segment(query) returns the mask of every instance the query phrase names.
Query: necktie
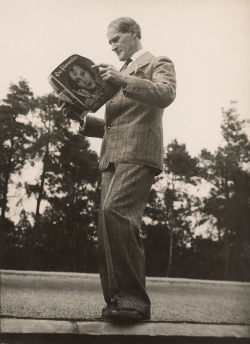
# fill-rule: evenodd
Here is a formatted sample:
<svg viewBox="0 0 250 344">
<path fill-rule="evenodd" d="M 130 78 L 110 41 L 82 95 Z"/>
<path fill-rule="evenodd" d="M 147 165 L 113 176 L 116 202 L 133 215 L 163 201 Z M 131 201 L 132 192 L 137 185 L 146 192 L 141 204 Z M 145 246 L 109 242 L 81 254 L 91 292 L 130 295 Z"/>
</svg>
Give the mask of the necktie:
<svg viewBox="0 0 250 344">
<path fill-rule="evenodd" d="M 129 60 L 128 58 L 121 69 L 121 71 L 125 70 L 128 66 L 131 61 L 132 63 L 132 59 L 130 57 Z"/>
</svg>

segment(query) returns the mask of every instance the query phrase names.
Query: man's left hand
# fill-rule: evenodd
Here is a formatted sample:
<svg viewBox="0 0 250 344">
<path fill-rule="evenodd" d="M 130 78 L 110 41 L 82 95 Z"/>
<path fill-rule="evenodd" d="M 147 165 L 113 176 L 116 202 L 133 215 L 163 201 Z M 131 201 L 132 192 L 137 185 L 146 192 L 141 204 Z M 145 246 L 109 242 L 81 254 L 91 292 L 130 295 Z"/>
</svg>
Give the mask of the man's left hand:
<svg viewBox="0 0 250 344">
<path fill-rule="evenodd" d="M 63 100 L 59 100 L 58 104 L 61 108 L 61 110 L 63 113 L 63 115 L 72 120 L 79 122 L 82 127 L 83 125 L 84 119 L 86 115 L 87 115 L 89 111 L 83 111 L 81 115 L 79 115 L 79 113 L 74 111 L 74 105 L 72 105 L 62 101 Z"/>
<path fill-rule="evenodd" d="M 126 76 L 117 70 L 114 66 L 108 64 L 102 63 L 100 64 L 92 65 L 91 68 L 99 68 L 100 75 L 101 77 L 104 81 L 108 81 L 116 85 L 126 87 L 127 85 Z"/>
</svg>

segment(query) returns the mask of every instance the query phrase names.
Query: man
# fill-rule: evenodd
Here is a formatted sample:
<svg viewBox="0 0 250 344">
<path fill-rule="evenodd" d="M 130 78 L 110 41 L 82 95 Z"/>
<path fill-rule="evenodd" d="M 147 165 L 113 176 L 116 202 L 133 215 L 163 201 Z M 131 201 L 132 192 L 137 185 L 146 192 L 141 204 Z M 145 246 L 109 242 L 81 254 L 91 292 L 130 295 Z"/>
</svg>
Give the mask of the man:
<svg viewBox="0 0 250 344">
<path fill-rule="evenodd" d="M 102 172 L 102 190 L 98 234 L 98 248 L 100 276 L 105 300 L 107 305 L 103 311 L 103 317 L 109 320 L 120 321 L 133 320 L 137 321 L 150 319 L 150 300 L 145 289 L 145 273 L 144 250 L 139 234 L 142 217 L 150 190 L 155 176 L 163 170 L 163 154 L 162 119 L 164 108 L 170 105 L 175 98 L 176 79 L 173 63 L 166 57 L 156 57 L 142 48 L 140 27 L 132 18 L 123 17 L 113 21 L 109 24 L 107 34 L 109 43 L 121 62 L 126 61 L 123 69 L 119 71 L 111 65 L 103 63 L 92 66 L 99 69 L 102 79 L 120 86 L 120 90 L 106 105 L 106 111 L 104 120 L 89 115 L 85 116 L 85 126 L 81 129 L 81 133 L 86 136 L 103 138 L 100 159 L 100 168 Z M 66 108 L 63 112 L 69 115 L 70 111 Z"/>
</svg>

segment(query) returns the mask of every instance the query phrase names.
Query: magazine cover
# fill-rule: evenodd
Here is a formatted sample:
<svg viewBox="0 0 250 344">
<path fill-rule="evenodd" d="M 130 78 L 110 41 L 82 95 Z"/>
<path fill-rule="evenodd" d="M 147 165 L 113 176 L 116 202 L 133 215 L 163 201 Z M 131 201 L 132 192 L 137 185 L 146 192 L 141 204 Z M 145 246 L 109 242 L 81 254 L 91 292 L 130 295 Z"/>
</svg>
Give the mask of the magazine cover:
<svg viewBox="0 0 250 344">
<path fill-rule="evenodd" d="M 104 104 L 118 92 L 119 87 L 115 86 L 110 83 L 103 81 L 99 74 L 98 68 L 92 69 L 90 68 L 95 63 L 86 58 L 76 54 L 72 55 L 64 61 L 49 75 L 48 80 L 58 97 L 62 100 L 68 103 L 73 104 L 78 114 L 82 113 L 85 109 L 91 112 L 95 112 L 101 108 Z"/>
</svg>

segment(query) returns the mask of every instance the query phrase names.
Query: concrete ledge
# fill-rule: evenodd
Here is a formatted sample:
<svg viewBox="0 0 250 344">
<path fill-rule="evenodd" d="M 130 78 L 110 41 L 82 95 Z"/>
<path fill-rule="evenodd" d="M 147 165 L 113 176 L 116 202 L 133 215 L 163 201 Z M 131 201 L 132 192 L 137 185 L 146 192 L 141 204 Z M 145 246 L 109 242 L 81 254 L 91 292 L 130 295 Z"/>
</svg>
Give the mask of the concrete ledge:
<svg viewBox="0 0 250 344">
<path fill-rule="evenodd" d="M 82 278 L 89 279 L 100 280 L 99 274 L 89 273 L 83 273 L 61 272 L 56 272 L 36 271 L 32 271 L 12 270 L 0 270 L 0 275 L 17 275 L 26 276 L 24 275 L 31 276 L 29 275 L 36 276 L 50 276 L 74 278 Z M 250 282 L 227 281 L 213 280 L 209 280 L 189 279 L 185 278 L 153 277 L 146 277 L 147 282 L 169 282 L 170 284 L 177 283 L 191 283 L 206 284 L 237 285 L 246 286 L 250 286 Z"/>
<path fill-rule="evenodd" d="M 150 322 L 132 324 L 122 324 L 100 321 L 89 321 L 83 322 L 47 320 L 23 319 L 11 319 L 1 318 L 1 332 L 3 335 L 12 334 L 64 334 L 102 336 L 128 336 L 169 337 L 185 337 L 228 338 L 250 338 L 250 325 L 226 325 L 178 323 Z"/>
</svg>

